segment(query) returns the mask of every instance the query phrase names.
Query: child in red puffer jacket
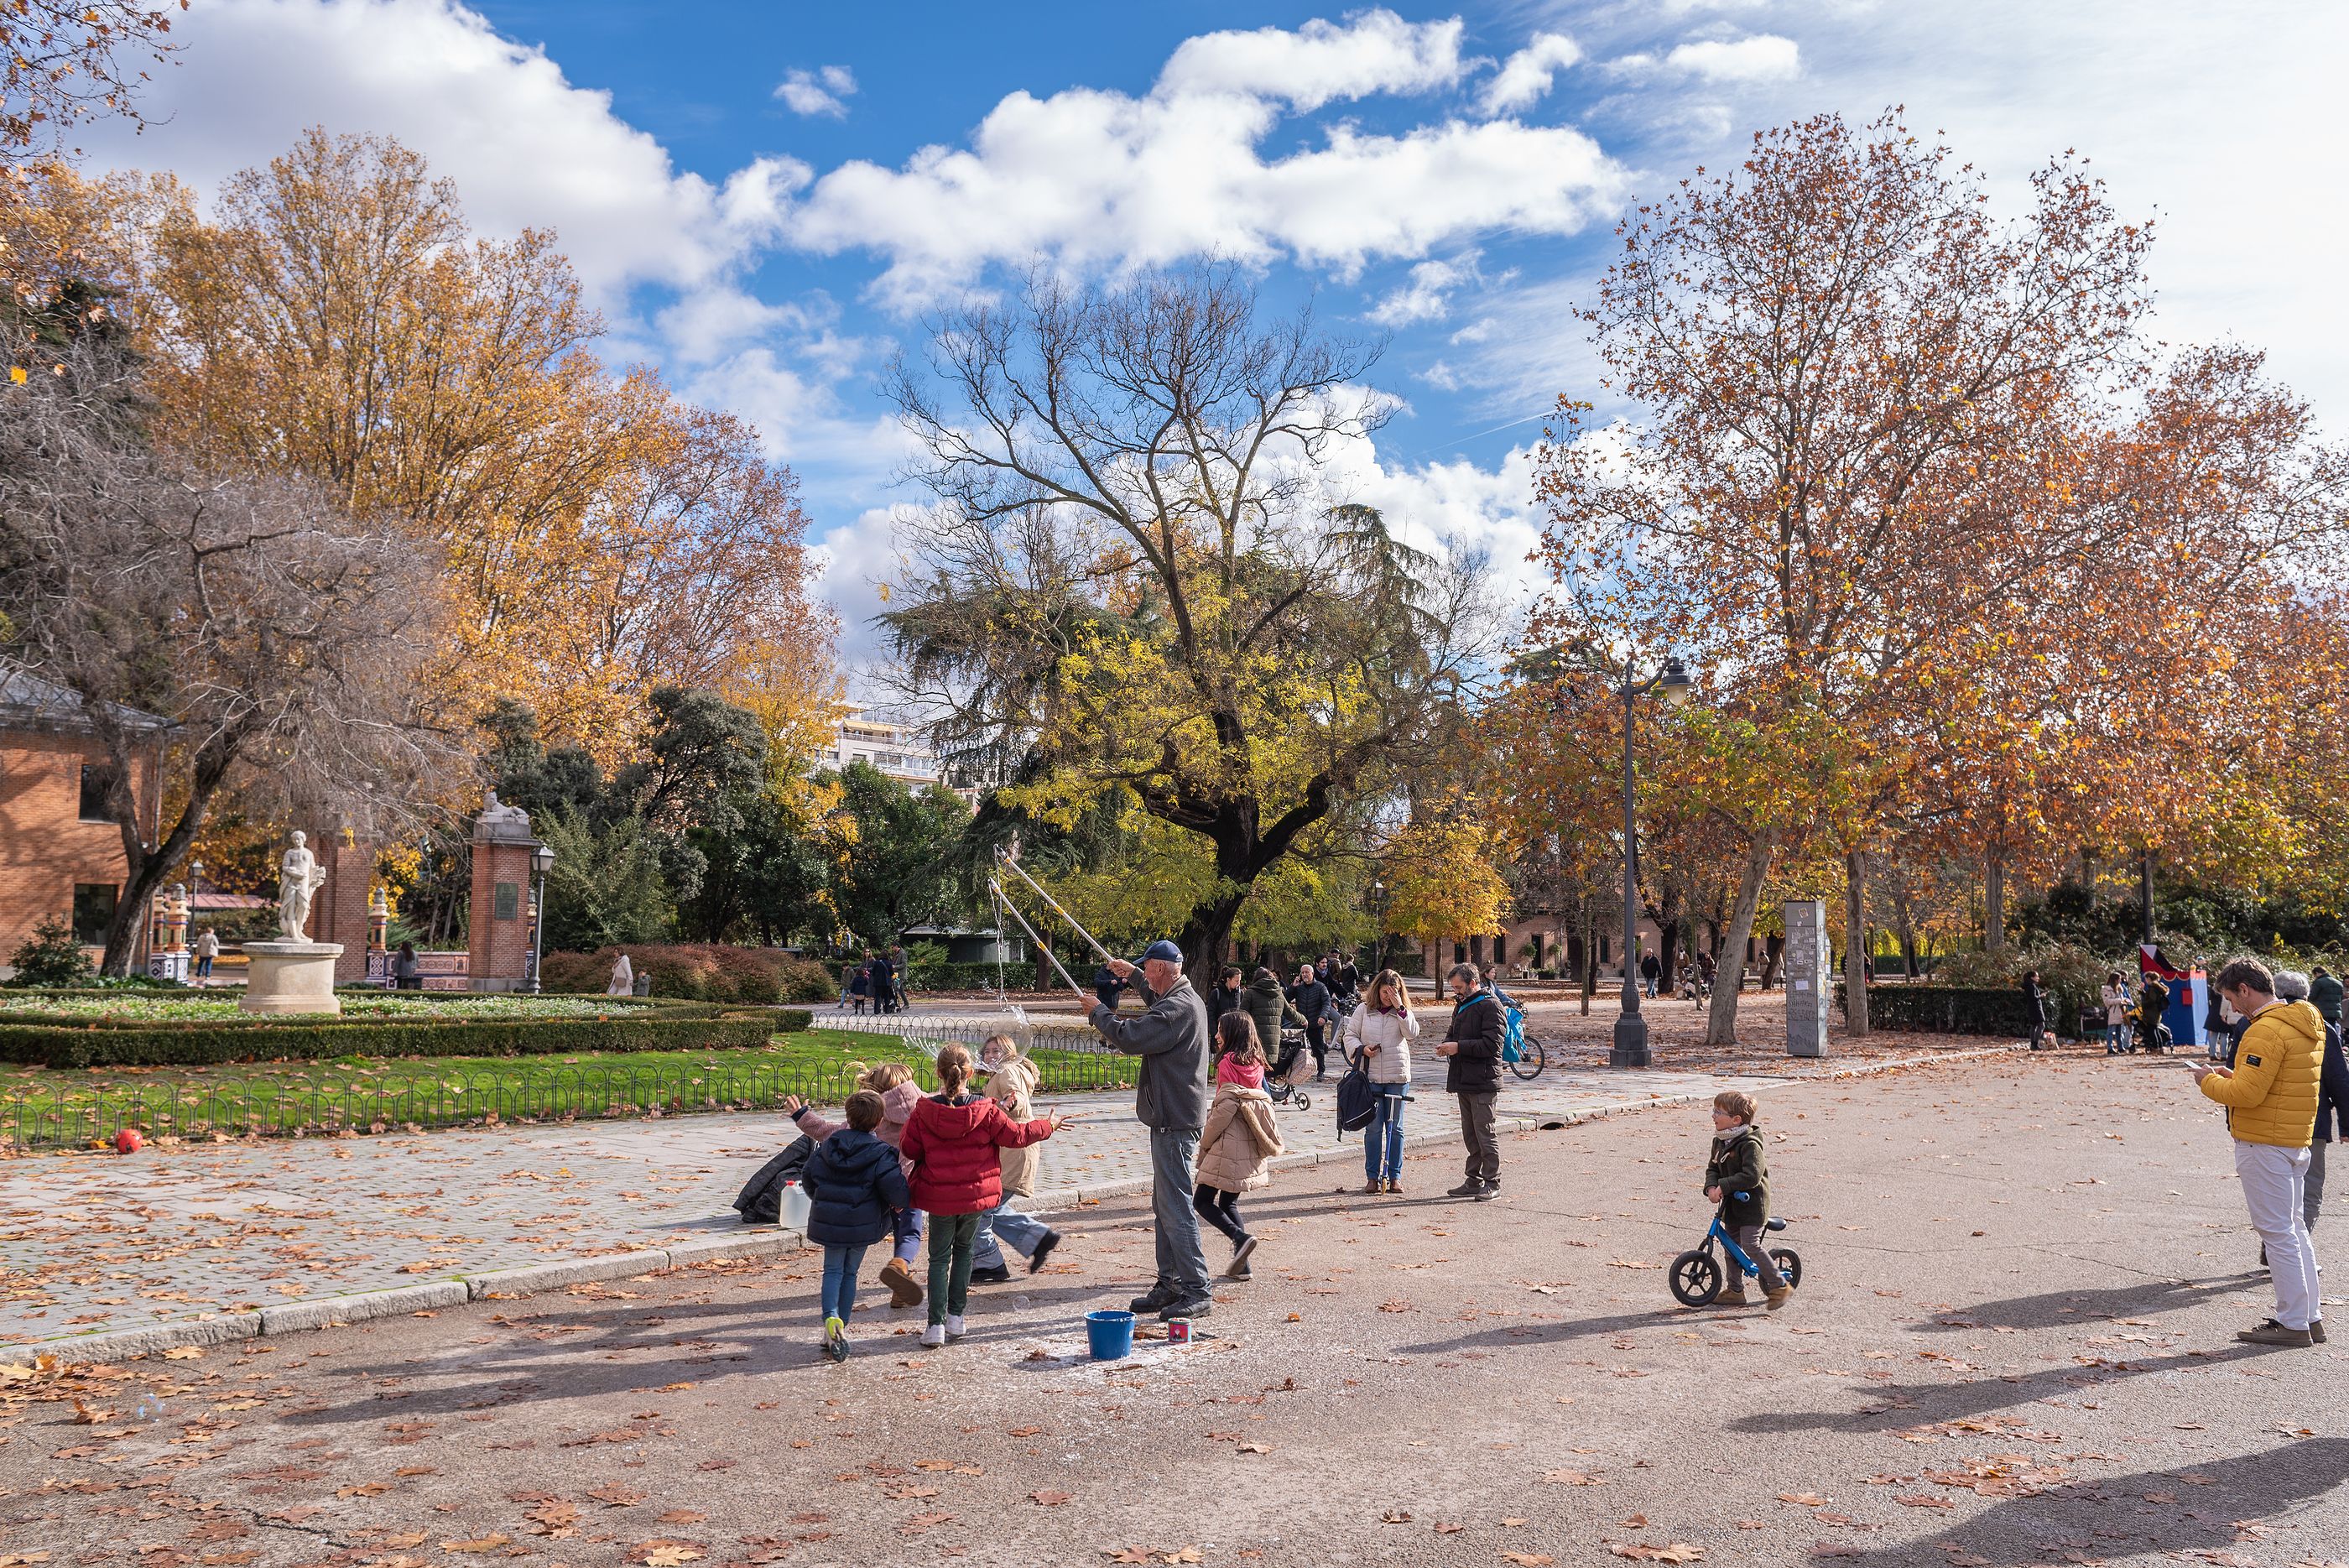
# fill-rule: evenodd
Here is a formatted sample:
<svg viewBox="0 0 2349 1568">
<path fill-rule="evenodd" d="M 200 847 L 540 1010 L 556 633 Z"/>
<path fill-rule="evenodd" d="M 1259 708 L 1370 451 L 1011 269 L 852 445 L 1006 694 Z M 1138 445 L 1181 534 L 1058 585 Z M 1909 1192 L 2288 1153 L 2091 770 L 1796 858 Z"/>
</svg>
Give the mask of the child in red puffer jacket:
<svg viewBox="0 0 2349 1568">
<path fill-rule="evenodd" d="M 1022 1147 L 1049 1138 L 1062 1122 L 1059 1116 L 1041 1117 L 1023 1124 L 1011 1122 L 995 1100 L 968 1093 L 974 1065 L 968 1051 L 959 1044 L 944 1046 L 934 1063 L 942 1092 L 916 1104 L 900 1139 L 900 1152 L 912 1168 L 913 1202 L 929 1216 L 929 1315 L 921 1344 L 934 1347 L 962 1334 L 978 1217 L 1001 1202 L 999 1148 Z"/>
</svg>

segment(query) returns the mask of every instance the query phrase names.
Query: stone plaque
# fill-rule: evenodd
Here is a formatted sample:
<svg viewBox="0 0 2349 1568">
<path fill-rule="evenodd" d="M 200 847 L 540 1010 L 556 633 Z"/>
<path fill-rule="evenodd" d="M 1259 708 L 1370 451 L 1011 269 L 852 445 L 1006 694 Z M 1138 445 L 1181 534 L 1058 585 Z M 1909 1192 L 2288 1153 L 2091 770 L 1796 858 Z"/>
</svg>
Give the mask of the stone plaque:
<svg viewBox="0 0 2349 1568">
<path fill-rule="evenodd" d="M 501 881 L 495 884 L 493 916 L 496 920 L 510 921 L 519 918 L 519 884 Z"/>
<path fill-rule="evenodd" d="M 1831 954 L 1826 929 L 1826 906 L 1817 900 L 1795 900 L 1785 905 L 1785 944 L 1784 956 L 1786 992 L 1788 1054 L 1800 1057 L 1823 1057 L 1826 1053 L 1829 1010 L 1832 1002 Z"/>
</svg>

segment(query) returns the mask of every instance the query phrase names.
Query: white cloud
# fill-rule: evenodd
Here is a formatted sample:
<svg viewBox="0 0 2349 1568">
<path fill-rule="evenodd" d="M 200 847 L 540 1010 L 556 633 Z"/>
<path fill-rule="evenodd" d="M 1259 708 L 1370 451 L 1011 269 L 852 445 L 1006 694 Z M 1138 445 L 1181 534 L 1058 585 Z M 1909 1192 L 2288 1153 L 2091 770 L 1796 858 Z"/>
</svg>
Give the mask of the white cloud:
<svg viewBox="0 0 2349 1568">
<path fill-rule="evenodd" d="M 1457 83 L 1466 68 L 1458 53 L 1464 25 L 1458 18 L 1414 26 L 1382 8 L 1355 15 L 1343 26 L 1311 19 L 1293 32 L 1268 26 L 1252 32 L 1225 31 L 1191 37 L 1179 46 L 1160 74 L 1156 92 L 1165 99 L 1221 94 L 1287 102 L 1297 112 L 1309 112 L 1336 99 L 1354 99 L 1378 93 L 1415 94 Z"/>
<path fill-rule="evenodd" d="M 1472 250 L 1452 260 L 1433 260 L 1418 264 L 1411 269 L 1408 285 L 1384 296 L 1369 313 L 1371 319 L 1391 328 L 1448 315 L 1450 291 L 1478 279 L 1479 253 Z"/>
<path fill-rule="evenodd" d="M 1075 88 L 1041 99 L 1019 91 L 999 101 L 964 148 L 926 147 L 896 171 L 857 161 L 818 179 L 788 221 L 792 243 L 824 254 L 869 248 L 888 258 L 875 292 L 902 309 L 968 286 L 988 265 L 1020 263 L 1041 251 L 1071 269 L 1131 270 L 1211 254 L 1260 265 L 1285 258 L 1350 278 L 1371 260 L 1413 258 L 1494 229 L 1562 235 L 1614 209 L 1626 176 L 1589 137 L 1570 128 L 1446 121 L 1389 136 L 1337 124 L 1319 145 L 1268 161 L 1258 151 L 1282 118 L 1270 99 L 1166 88 L 1146 98 Z"/>
<path fill-rule="evenodd" d="M 1550 91 L 1555 71 L 1574 65 L 1582 58 L 1582 50 L 1572 39 L 1558 34 L 1544 33 L 1536 35 L 1525 47 L 1511 55 L 1483 91 L 1483 105 L 1489 116 L 1527 108 Z"/>
<path fill-rule="evenodd" d="M 101 124 L 82 139 L 102 167 L 168 167 L 201 190 L 285 151 L 308 126 L 392 135 L 428 157 L 436 173 L 455 179 L 471 222 L 490 234 L 512 234 L 527 226 L 554 228 L 592 296 L 609 306 L 639 280 L 692 286 L 716 277 L 771 234 L 783 193 L 807 180 L 808 170 L 790 159 L 760 159 L 717 185 L 676 168 L 658 141 L 615 115 L 609 93 L 576 88 L 542 50 L 499 36 L 481 16 L 452 0 L 209 0 L 180 20 L 172 36 L 186 47 L 142 97 L 157 128 L 135 137 L 118 123 Z"/>
<path fill-rule="evenodd" d="M 844 117 L 848 109 L 844 99 L 855 94 L 857 88 L 853 73 L 844 66 L 828 65 L 814 69 L 794 68 L 788 71 L 783 81 L 775 88 L 772 96 L 800 116 Z"/>
<path fill-rule="evenodd" d="M 1743 83 L 1791 79 L 1800 73 L 1799 49 L 1794 40 L 1765 33 L 1733 41 L 1706 40 L 1679 45 L 1665 57 L 1665 65 L 1708 81 Z"/>
</svg>

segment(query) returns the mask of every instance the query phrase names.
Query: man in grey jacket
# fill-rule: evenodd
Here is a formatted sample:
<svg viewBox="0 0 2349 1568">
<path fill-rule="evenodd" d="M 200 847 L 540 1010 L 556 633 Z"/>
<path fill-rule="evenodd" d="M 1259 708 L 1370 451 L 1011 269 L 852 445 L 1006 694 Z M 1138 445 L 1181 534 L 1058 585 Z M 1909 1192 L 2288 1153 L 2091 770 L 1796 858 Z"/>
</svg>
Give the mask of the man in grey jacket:
<svg viewBox="0 0 2349 1568">
<path fill-rule="evenodd" d="M 1135 1314 L 1155 1313 L 1164 1319 L 1205 1317 L 1213 1310 L 1195 1199 L 1194 1164 L 1209 1103 L 1209 1049 L 1205 1004 L 1183 973 L 1183 955 L 1174 943 L 1161 939 L 1147 949 L 1140 971 L 1143 1012 L 1122 1016 L 1096 1004 L 1090 1017 L 1095 1028 L 1115 1049 L 1138 1056 L 1136 1116 L 1150 1129 L 1157 1278 L 1151 1291 L 1130 1304 Z M 1112 959 L 1105 965 L 1122 980 L 1136 974 L 1134 965 Z"/>
</svg>

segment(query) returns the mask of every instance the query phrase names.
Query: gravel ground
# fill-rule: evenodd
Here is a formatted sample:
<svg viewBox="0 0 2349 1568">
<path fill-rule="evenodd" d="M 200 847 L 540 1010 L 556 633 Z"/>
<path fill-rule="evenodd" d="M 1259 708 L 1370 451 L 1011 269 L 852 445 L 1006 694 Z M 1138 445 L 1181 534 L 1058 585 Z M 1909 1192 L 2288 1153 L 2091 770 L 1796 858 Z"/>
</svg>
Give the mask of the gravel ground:
<svg viewBox="0 0 2349 1568">
<path fill-rule="evenodd" d="M 1787 1311 L 1678 1308 L 1663 1267 L 1705 1223 L 1696 1179 L 1710 1127 L 1694 1108 L 1625 1116 L 1510 1140 L 1499 1202 L 1445 1201 L 1456 1164 L 1440 1151 L 1415 1155 L 1401 1198 L 1339 1197 L 1322 1172 L 1288 1177 L 1246 1205 L 1265 1240 L 1253 1282 L 1223 1288 L 1205 1342 L 1103 1366 L 1082 1360 L 1081 1310 L 1120 1301 L 1148 1274 L 1146 1212 L 1112 1202 L 1061 1220 L 1071 1239 L 1041 1276 L 979 1291 L 968 1340 L 935 1353 L 870 1292 L 844 1368 L 815 1357 L 812 1259 L 715 1266 L 102 1369 L 0 1373 L 0 1563 L 192 1564 L 706 1563 L 1600 1563 L 1616 1561 L 1958 1565 L 2192 1561 L 2278 1568 L 2349 1556 L 2349 1433 L 2342 1349 L 2251 1352 L 2231 1338 L 2266 1308 L 2218 1119 L 2171 1064 L 2064 1053 L 1784 1086 L 1767 1097 L 1772 1170 L 1806 1280 Z"/>
</svg>

